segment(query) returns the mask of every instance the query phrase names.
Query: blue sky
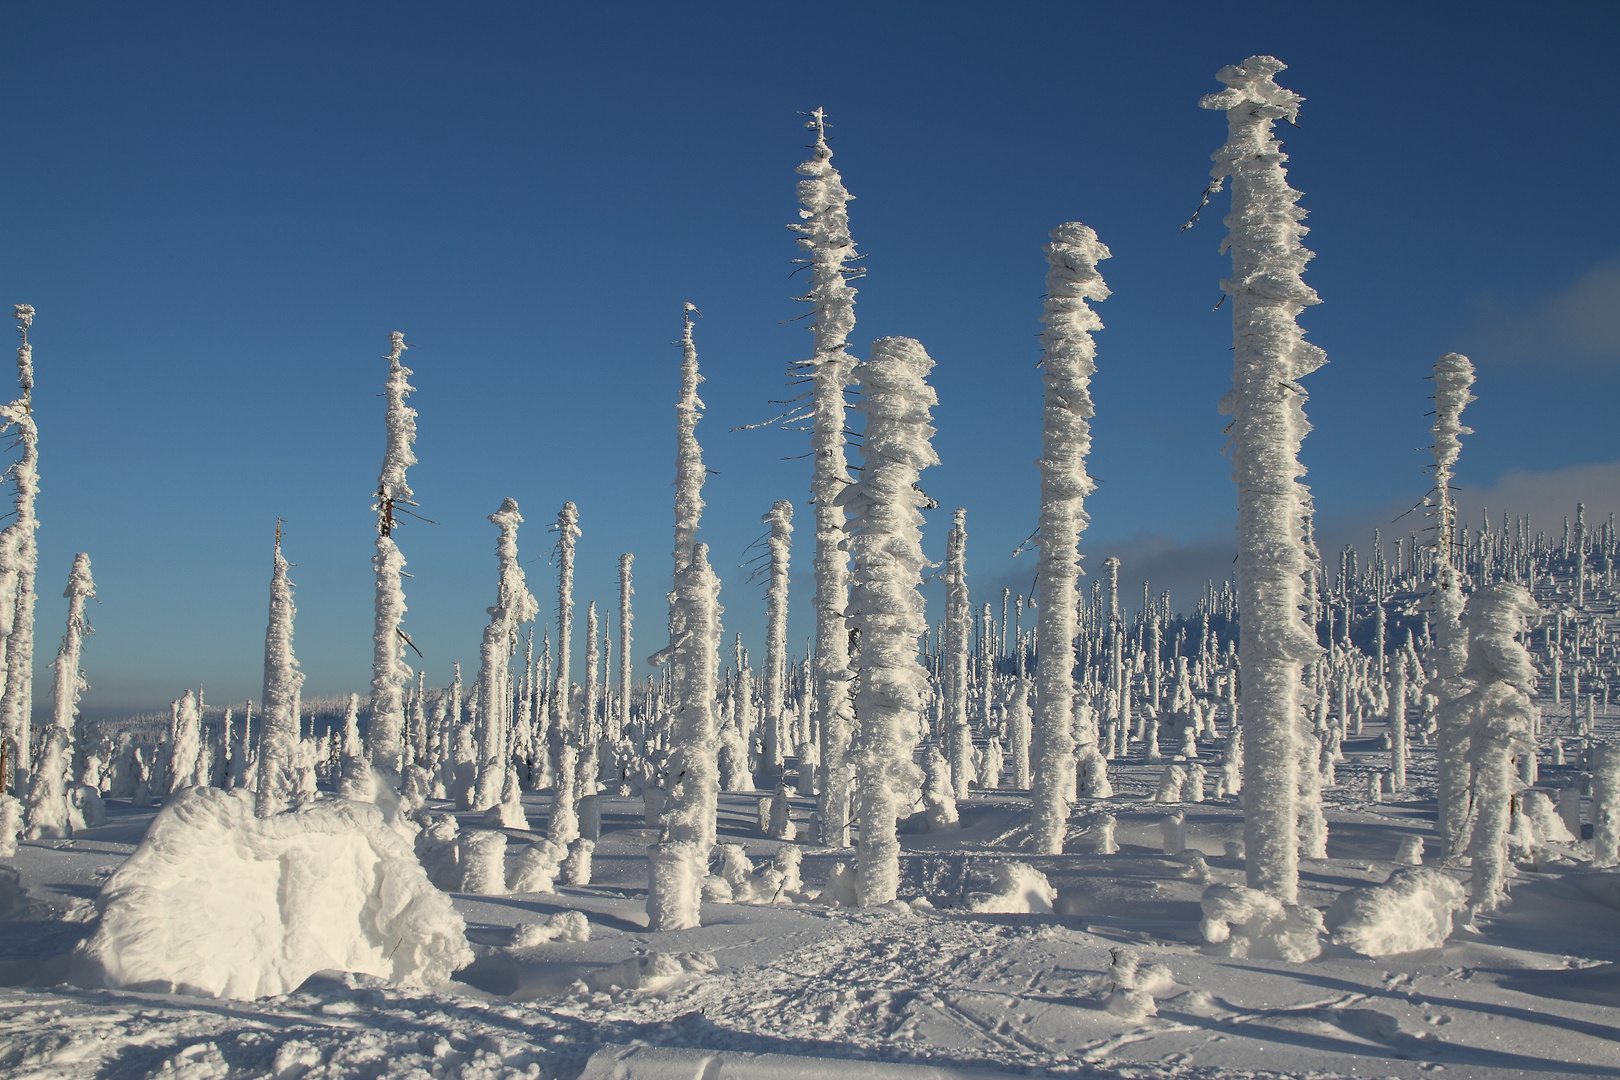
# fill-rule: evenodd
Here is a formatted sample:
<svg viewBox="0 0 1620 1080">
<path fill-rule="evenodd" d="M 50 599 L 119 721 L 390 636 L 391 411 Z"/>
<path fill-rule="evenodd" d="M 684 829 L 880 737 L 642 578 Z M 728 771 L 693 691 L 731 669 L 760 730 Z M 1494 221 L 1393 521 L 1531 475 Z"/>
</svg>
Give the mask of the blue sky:
<svg viewBox="0 0 1620 1080">
<path fill-rule="evenodd" d="M 283 516 L 299 605 L 296 645 L 312 694 L 365 689 L 370 673 L 372 491 L 381 457 L 385 336 L 405 330 L 420 416 L 414 486 L 428 518 L 402 528 L 411 628 L 435 685 L 475 655 L 495 583 L 491 513 L 510 494 L 528 518 L 520 541 L 534 590 L 552 610 L 549 523 L 569 498 L 582 513 L 578 600 L 614 605 L 618 553 L 637 554 L 639 656 L 662 647 L 681 302 L 700 306 L 709 541 L 725 578 L 726 626 L 761 651 L 764 595 L 736 566 L 775 498 L 794 498 L 801 517 L 800 572 L 810 559 L 803 434 L 729 429 L 771 416 L 787 364 L 810 349 L 790 260 L 803 109 L 826 107 L 869 275 L 859 283 L 855 353 L 888 333 L 919 337 L 937 361 L 939 466 L 923 482 L 940 503 L 924 543 L 940 557 L 951 506 L 968 508 L 970 581 L 980 601 L 1029 584 L 1031 556 L 1008 557 L 1035 525 L 1040 384 L 1035 366 L 1045 233 L 1066 219 L 1090 223 L 1115 253 L 1101 268 L 1116 295 L 1101 306 L 1089 561 L 1118 553 L 1128 582 L 1149 574 L 1181 596 L 1229 562 L 1234 501 L 1215 404 L 1230 382 L 1230 320 L 1219 299 L 1223 197 L 1183 234 L 1226 125 L 1196 105 L 1221 65 L 1269 52 L 1291 65 L 1278 81 L 1306 96 L 1300 128 L 1284 134 L 1317 256 L 1307 276 L 1325 301 L 1302 320 L 1331 363 L 1308 380 L 1313 432 L 1303 454 L 1326 532 L 1358 537 L 1423 494 L 1430 366 L 1442 350 L 1470 350 L 1481 373 L 1458 477 L 1471 499 L 1518 498 L 1547 527 L 1578 496 L 1598 515 L 1620 508 L 1620 233 L 1614 225 L 1620 73 L 1611 55 L 1620 9 L 1604 4 L 1245 5 L 1243 11 L 1200 4 L 598 4 L 85 5 L 5 3 L 7 162 L 0 174 L 0 300 L 33 302 L 42 452 L 39 661 L 53 655 L 73 551 L 89 551 L 101 593 L 86 661 L 89 710 L 156 707 L 201 682 L 214 703 L 258 695 L 273 526 Z M 809 635 L 808 578 L 795 573 L 793 642 Z"/>
</svg>

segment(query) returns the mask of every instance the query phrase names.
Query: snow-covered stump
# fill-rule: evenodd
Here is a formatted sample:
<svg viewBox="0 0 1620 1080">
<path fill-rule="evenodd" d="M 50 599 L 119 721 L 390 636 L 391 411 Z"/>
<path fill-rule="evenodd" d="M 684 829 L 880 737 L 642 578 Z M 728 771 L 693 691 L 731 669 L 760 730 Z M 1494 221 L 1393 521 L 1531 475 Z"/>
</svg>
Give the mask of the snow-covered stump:
<svg viewBox="0 0 1620 1080">
<path fill-rule="evenodd" d="M 181 793 L 157 815 L 140 846 L 106 883 L 97 902 L 102 912 L 96 935 L 80 952 L 82 985 L 243 999 L 290 993 L 317 971 L 330 969 L 368 974 L 399 984 L 439 988 L 474 957 L 464 937 L 464 922 L 447 897 L 432 886 L 409 843 L 386 824 L 377 806 L 343 801 L 319 802 L 297 813 L 257 819 L 248 797 L 196 786 Z"/>
<path fill-rule="evenodd" d="M 648 929 L 655 932 L 694 928 L 700 925 L 700 912 L 703 882 L 707 874 L 707 849 L 690 840 L 669 840 L 649 847 Z"/>
<path fill-rule="evenodd" d="M 566 846 L 549 839 L 542 839 L 525 847 L 519 854 L 516 867 L 509 879 L 509 891 L 513 893 L 551 893 L 561 869 L 561 865 L 569 852 Z"/>
<path fill-rule="evenodd" d="M 506 891 L 505 857 L 507 840 L 506 834 L 492 830 L 476 830 L 460 834 L 458 863 L 461 871 L 460 892 L 481 895 L 503 895 Z"/>
<path fill-rule="evenodd" d="M 84 637 L 91 631 L 84 614 L 87 599 L 96 596 L 87 553 L 76 554 L 64 596 L 69 602 L 66 630 L 55 661 L 54 702 L 52 721 L 42 743 L 43 750 L 32 778 L 27 806 L 27 837 L 31 839 L 71 837 L 73 812 L 68 799 L 80 694 L 87 686 L 80 666 Z"/>
<path fill-rule="evenodd" d="M 496 549 L 498 580 L 496 603 L 487 610 L 490 620 L 484 630 L 480 653 L 479 690 L 478 771 L 472 809 L 480 812 L 498 806 L 502 801 L 510 757 L 511 732 L 510 711 L 513 700 L 511 661 L 517 645 L 518 626 L 537 617 L 540 606 L 527 587 L 526 578 L 518 557 L 517 532 L 523 520 L 516 501 L 508 496 L 488 520 L 498 528 Z"/>
<path fill-rule="evenodd" d="M 1460 577 L 1454 565 L 1452 538 L 1455 527 L 1455 509 L 1451 495 L 1452 469 L 1461 451 L 1460 436 L 1472 432 L 1459 421 L 1464 407 L 1475 398 L 1468 391 L 1474 380 L 1473 366 L 1467 357 L 1448 352 L 1435 363 L 1435 420 L 1432 430 L 1435 438 L 1434 541 L 1435 573 L 1430 595 L 1431 625 L 1435 648 L 1435 671 L 1429 689 L 1439 702 L 1436 757 L 1438 797 L 1437 830 L 1447 856 L 1459 856 L 1468 846 L 1469 821 L 1473 799 L 1469 737 L 1470 715 L 1449 705 L 1464 690 L 1456 684 L 1467 662 L 1468 636 L 1460 622 L 1464 605 Z"/>
<path fill-rule="evenodd" d="M 385 387 L 385 452 L 373 509 L 377 515 L 376 553 L 373 559 L 375 576 L 374 653 L 370 719 L 366 733 L 368 757 L 381 776 L 380 784 L 397 787 L 404 762 L 404 695 L 413 674 L 403 656 L 409 637 L 400 627 L 406 610 L 402 581 L 405 562 L 393 538 L 396 507 L 416 506 L 406 473 L 417 461 L 411 448 L 416 435 L 416 411 L 404 403 L 412 388 L 407 381 L 411 370 L 401 365 L 401 353 L 408 347 L 397 330 L 390 335 L 389 374 Z"/>
<path fill-rule="evenodd" d="M 1232 254 L 1233 275 L 1221 283 L 1232 302 L 1234 334 L 1234 388 L 1221 400 L 1221 412 L 1233 415 L 1231 455 L 1238 492 L 1238 596 L 1244 631 L 1241 637 L 1241 715 L 1245 730 L 1245 836 L 1248 885 L 1290 905 L 1298 890 L 1298 718 L 1302 665 L 1314 661 L 1320 648 L 1302 613 L 1308 563 L 1303 530 L 1309 501 L 1297 452 L 1308 429 L 1298 380 L 1326 362 L 1321 349 L 1306 342 L 1296 320 L 1303 308 L 1320 300 L 1300 276 L 1311 254 L 1300 243 L 1305 212 L 1296 205 L 1299 194 L 1288 186 L 1280 146 L 1272 130 L 1277 119 L 1296 120 L 1301 98 L 1272 81 L 1284 65 L 1272 57 L 1258 56 L 1217 73 L 1227 90 L 1203 98 L 1200 106 L 1227 112 L 1229 140 L 1214 156 L 1215 185 L 1230 176 L 1234 191 L 1225 248 Z"/>
<path fill-rule="evenodd" d="M 1593 858 L 1592 862 L 1595 867 L 1612 867 L 1620 864 L 1620 744 L 1606 743 L 1594 744 L 1591 755 L 1592 792 Z M 1578 837 L 1580 830 L 1578 821 L 1572 833 Z"/>
<path fill-rule="evenodd" d="M 294 604 L 291 584 L 287 577 L 288 563 L 281 551 L 281 522 L 277 523 L 266 640 L 259 747 L 255 767 L 257 771 L 255 812 L 259 818 L 268 818 L 288 808 L 296 796 L 296 756 L 299 739 L 298 695 L 304 678 L 293 653 Z"/>
<path fill-rule="evenodd" d="M 1177 855 L 1186 849 L 1185 811 L 1177 809 L 1160 821 L 1162 848 L 1165 855 Z"/>
<path fill-rule="evenodd" d="M 897 820 L 909 812 L 923 778 L 913 759 L 929 690 L 927 672 L 917 660 L 917 642 L 928 626 L 921 586 L 921 571 L 928 564 L 921 547 L 922 509 L 933 504 L 917 485 L 922 469 L 939 462 L 930 442 L 933 432 L 930 409 L 938 400 L 926 377 L 934 366 L 921 344 L 911 339 L 891 337 L 874 342 L 869 360 L 856 366 L 852 377 L 863 393 L 856 408 L 865 413 L 862 480 L 849 488 L 842 501 L 852 515 L 848 545 L 853 564 L 849 622 L 860 634 L 859 691 L 855 705 L 860 727 L 853 745 L 860 832 L 857 861 L 859 899 L 863 906 L 884 905 L 896 900 L 899 883 Z"/>
<path fill-rule="evenodd" d="M 1110 293 L 1095 265 L 1111 253 L 1089 226 L 1070 221 L 1052 230 L 1045 251 L 1049 265 L 1042 319 L 1043 408 L 1039 536 L 1034 735 L 1033 742 L 1031 850 L 1039 854 L 1060 854 L 1067 827 L 1070 794 L 1075 791 L 1074 685 L 1075 639 L 1078 629 L 1079 538 L 1088 521 L 1083 502 L 1096 486 L 1086 471 L 1093 406 L 1088 392 L 1096 354 L 1091 332 L 1103 326 L 1087 302 L 1106 299 Z"/>
</svg>

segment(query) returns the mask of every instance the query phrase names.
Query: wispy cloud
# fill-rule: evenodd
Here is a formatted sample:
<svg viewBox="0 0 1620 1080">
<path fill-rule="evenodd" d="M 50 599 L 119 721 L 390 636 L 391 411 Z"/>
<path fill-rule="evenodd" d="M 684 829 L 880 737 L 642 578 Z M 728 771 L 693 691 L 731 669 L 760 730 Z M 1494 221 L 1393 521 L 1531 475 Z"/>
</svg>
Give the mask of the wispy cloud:
<svg viewBox="0 0 1620 1080">
<path fill-rule="evenodd" d="M 1533 363 L 1583 367 L 1620 365 L 1620 257 L 1594 266 L 1557 292 L 1539 298 L 1493 291 L 1476 299 L 1470 327 L 1464 334 L 1469 350 L 1479 359 L 1522 364 Z"/>
</svg>

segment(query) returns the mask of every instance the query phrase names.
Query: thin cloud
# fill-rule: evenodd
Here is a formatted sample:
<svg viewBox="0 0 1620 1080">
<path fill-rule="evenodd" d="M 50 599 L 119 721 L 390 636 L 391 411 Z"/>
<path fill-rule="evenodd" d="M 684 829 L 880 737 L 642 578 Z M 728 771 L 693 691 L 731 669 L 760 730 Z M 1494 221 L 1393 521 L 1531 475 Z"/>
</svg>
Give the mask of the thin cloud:
<svg viewBox="0 0 1620 1080">
<path fill-rule="evenodd" d="M 1620 257 L 1596 265 L 1554 294 L 1532 301 L 1494 291 L 1478 298 L 1467 338 L 1470 349 L 1480 359 L 1520 364 L 1530 363 L 1585 367 L 1620 365 Z"/>
</svg>

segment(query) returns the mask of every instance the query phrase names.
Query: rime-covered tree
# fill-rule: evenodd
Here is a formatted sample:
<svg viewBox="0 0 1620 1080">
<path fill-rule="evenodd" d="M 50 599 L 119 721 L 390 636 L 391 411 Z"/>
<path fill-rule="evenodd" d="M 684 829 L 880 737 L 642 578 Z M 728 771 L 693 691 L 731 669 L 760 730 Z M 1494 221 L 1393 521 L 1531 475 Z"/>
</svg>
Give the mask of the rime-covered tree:
<svg viewBox="0 0 1620 1080">
<path fill-rule="evenodd" d="M 940 462 L 931 445 L 931 407 L 939 400 L 926 379 L 934 364 L 918 341 L 890 336 L 874 342 L 869 360 L 854 367 L 853 378 L 863 394 L 856 408 L 866 415 L 862 444 L 862 481 L 850 487 L 843 501 L 851 515 L 849 545 L 853 566 L 849 616 L 861 635 L 856 706 L 858 726 L 853 749 L 860 834 L 857 855 L 857 890 L 862 905 L 879 906 L 896 900 L 899 883 L 897 818 L 909 813 L 923 779 L 913 759 L 929 690 L 927 672 L 917 659 L 917 642 L 928 626 L 924 600 L 920 592 L 921 571 L 927 564 L 921 546 L 922 507 L 933 505 L 917 484 L 922 469 Z"/>
<path fill-rule="evenodd" d="M 1035 698 L 1032 755 L 1032 850 L 1041 854 L 1060 854 L 1066 836 L 1070 794 L 1075 791 L 1074 684 L 1075 640 L 1078 630 L 1079 539 L 1088 521 L 1083 502 L 1095 486 L 1086 469 L 1093 407 L 1088 388 L 1095 369 L 1095 346 L 1090 332 L 1102 328 L 1102 322 L 1086 302 L 1106 299 L 1110 293 L 1095 265 L 1111 254 L 1090 227 L 1073 221 L 1054 228 L 1045 249 L 1049 266 L 1043 315 L 1042 358 L 1044 392 L 1040 505 Z"/>
<path fill-rule="evenodd" d="M 1461 354 L 1447 353 L 1435 363 L 1434 488 L 1432 499 L 1434 570 L 1429 600 L 1432 613 L 1430 623 L 1434 646 L 1434 676 L 1427 690 L 1443 705 L 1457 694 L 1456 682 L 1468 660 L 1468 636 L 1460 622 L 1465 603 L 1453 545 L 1457 519 L 1451 481 L 1461 447 L 1461 435 L 1473 433 L 1460 422 L 1461 412 L 1475 398 L 1468 390 L 1475 380 L 1471 361 Z M 1468 723 L 1458 712 L 1441 708 L 1438 715 L 1437 748 L 1438 830 L 1445 855 L 1460 855 L 1466 846 L 1472 787 Z"/>
<path fill-rule="evenodd" d="M 613 734 L 616 739 L 623 734 L 631 720 L 632 656 L 631 652 L 633 619 L 632 600 L 633 593 L 632 570 L 634 555 L 624 552 L 619 559 L 619 679 L 620 689 L 617 704 L 617 719 Z"/>
<path fill-rule="evenodd" d="M 576 546 L 581 533 L 578 523 L 578 511 L 575 502 L 567 501 L 561 509 L 554 530 L 557 536 L 556 551 L 558 566 L 558 598 L 557 613 L 559 638 L 551 708 L 553 738 L 566 740 L 573 730 L 570 702 L 571 694 L 571 645 L 574 602 L 573 595 Z"/>
<path fill-rule="evenodd" d="M 771 528 L 767 541 L 769 557 L 769 583 L 767 595 L 767 627 L 765 669 L 762 688 L 764 711 L 763 753 L 767 770 L 774 771 L 782 768 L 784 732 L 783 712 L 786 694 L 787 662 L 787 622 L 789 591 L 789 568 L 792 528 L 792 503 L 787 500 L 778 500 L 765 517 Z"/>
<path fill-rule="evenodd" d="M 305 675 L 299 670 L 293 647 L 294 604 L 291 584 L 287 577 L 288 563 L 282 554 L 281 522 L 277 523 L 265 649 L 264 680 L 257 771 L 255 814 L 266 818 L 287 809 L 295 795 L 299 722 L 298 707 L 299 691 Z"/>
<path fill-rule="evenodd" d="M 28 338 L 36 310 L 29 304 L 17 304 L 14 308 L 21 340 L 16 353 L 20 395 L 0 409 L 0 432 L 14 430 L 22 453 L 9 471 L 14 484 L 14 520 L 0 534 L 0 646 L 4 661 L 4 688 L 0 695 L 0 731 L 6 739 L 13 791 L 26 792 L 30 771 L 33 663 L 38 521 L 34 513 L 38 486 L 38 432 L 30 401 L 34 380 L 31 345 Z"/>
<path fill-rule="evenodd" d="M 1244 728 L 1245 837 L 1248 885 L 1290 905 L 1297 900 L 1298 879 L 1299 715 L 1302 665 L 1315 661 L 1319 648 L 1302 612 L 1308 563 L 1304 533 L 1308 502 L 1297 452 L 1309 428 L 1303 408 L 1305 393 L 1297 380 L 1325 363 L 1323 350 L 1305 341 L 1296 316 L 1320 298 L 1300 277 L 1311 254 L 1301 243 L 1305 211 L 1296 205 L 1300 194 L 1287 184 L 1283 154 L 1273 129 L 1277 120 L 1295 121 L 1302 98 L 1272 80 L 1286 66 L 1270 56 L 1256 56 L 1216 74 L 1228 89 L 1202 98 L 1201 107 L 1225 111 L 1230 129 L 1227 142 L 1214 156 L 1213 187 L 1232 179 L 1232 205 L 1223 249 L 1232 255 L 1232 275 L 1221 283 L 1232 303 L 1234 335 L 1233 389 L 1221 400 L 1221 411 L 1232 416 L 1231 458 L 1238 491 L 1239 608 L 1241 615 L 1241 711 Z"/>
<path fill-rule="evenodd" d="M 402 365 L 400 357 L 407 346 L 400 331 L 390 334 L 389 374 L 385 387 L 385 452 L 373 508 L 377 516 L 376 554 L 373 559 L 375 578 L 374 657 L 370 714 L 366 735 L 368 754 L 383 783 L 397 787 L 403 762 L 404 696 L 413 674 L 403 655 L 408 640 L 401 626 L 406 609 L 401 577 L 405 562 L 392 536 L 396 521 L 396 508 L 417 505 L 407 481 L 407 468 L 417 462 L 412 449 L 416 433 L 416 411 L 404 403 L 412 388 L 407 381 L 411 370 Z"/>
<path fill-rule="evenodd" d="M 70 837 L 71 833 L 67 790 L 72 780 L 73 747 L 77 737 L 77 717 L 80 694 L 88 687 L 80 667 L 84 637 L 92 632 L 85 617 L 85 602 L 96 595 L 87 553 L 76 554 L 64 597 L 69 600 L 66 631 L 53 666 L 55 670 L 52 723 L 43 735 L 41 756 L 30 788 L 27 813 L 27 836 L 31 839 Z"/>
<path fill-rule="evenodd" d="M 510 758 L 510 712 L 513 701 L 511 662 L 516 649 L 518 626 L 535 618 L 540 608 L 527 586 L 525 575 L 518 558 L 517 533 L 522 521 L 517 502 L 508 496 L 489 519 L 499 530 L 497 541 L 498 590 L 496 603 L 486 610 L 491 619 L 485 629 L 480 652 L 479 692 L 482 705 L 479 715 L 479 762 L 473 810 L 483 811 L 500 804 Z"/>
<path fill-rule="evenodd" d="M 848 758 L 853 719 L 850 691 L 850 651 L 845 613 L 848 602 L 848 554 L 844 548 L 846 515 L 837 498 L 851 482 L 846 455 L 844 391 L 849 385 L 854 360 L 847 352 L 847 337 L 854 327 L 854 289 L 849 283 L 862 275 L 851 263 L 858 258 L 849 228 L 847 205 L 851 197 L 832 161 L 824 110 L 816 109 L 806 127 L 816 135 L 811 158 L 799 166 L 800 223 L 791 225 L 810 269 L 810 288 L 800 299 L 813 305 L 814 354 L 797 366 L 812 379 L 811 406 L 813 467 L 812 498 L 815 508 L 815 701 L 818 707 L 823 781 L 819 807 L 822 818 L 823 842 L 840 846 L 848 841 L 850 769 Z"/>
<path fill-rule="evenodd" d="M 965 509 L 957 508 L 953 515 L 953 526 L 948 534 L 944 575 L 946 588 L 942 678 L 945 755 L 951 767 L 953 794 L 956 799 L 966 798 L 972 774 L 972 736 L 968 714 L 969 643 L 972 632 L 972 611 L 967 582 Z"/>
</svg>

